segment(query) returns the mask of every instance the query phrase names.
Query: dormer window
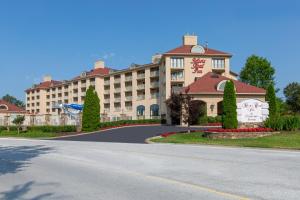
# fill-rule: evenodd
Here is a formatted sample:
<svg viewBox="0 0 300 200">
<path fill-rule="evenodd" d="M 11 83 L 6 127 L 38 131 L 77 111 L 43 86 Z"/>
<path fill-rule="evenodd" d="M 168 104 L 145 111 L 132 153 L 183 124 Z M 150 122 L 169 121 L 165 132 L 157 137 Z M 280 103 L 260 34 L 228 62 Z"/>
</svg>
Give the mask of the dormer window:
<svg viewBox="0 0 300 200">
<path fill-rule="evenodd" d="M 225 69 L 225 59 L 223 58 L 213 58 L 212 61 L 212 68 L 215 69 Z"/>
<path fill-rule="evenodd" d="M 222 91 L 223 92 L 224 91 L 227 80 L 224 80 L 220 82 L 219 83 L 217 86 L 217 91 Z"/>
<path fill-rule="evenodd" d="M 0 110 L 8 110 L 8 107 L 6 105 L 2 104 L 1 106 L 0 104 Z"/>
</svg>

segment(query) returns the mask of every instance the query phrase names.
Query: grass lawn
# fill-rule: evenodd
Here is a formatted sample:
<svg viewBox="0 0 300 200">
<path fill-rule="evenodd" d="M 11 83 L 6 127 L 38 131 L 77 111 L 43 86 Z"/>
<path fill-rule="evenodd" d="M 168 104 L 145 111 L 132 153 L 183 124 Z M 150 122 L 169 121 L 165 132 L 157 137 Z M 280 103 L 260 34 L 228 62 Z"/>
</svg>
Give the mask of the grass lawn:
<svg viewBox="0 0 300 200">
<path fill-rule="evenodd" d="M 208 144 L 219 145 L 230 146 L 249 147 L 272 148 L 296 149 L 300 150 L 300 131 L 295 132 L 284 132 L 271 136 L 264 137 L 260 138 L 235 139 L 210 139 L 202 137 L 203 133 L 199 132 L 187 134 L 177 134 L 164 138 L 160 138 L 150 140 L 154 142 L 166 143 L 170 143 L 193 144 Z"/>
<path fill-rule="evenodd" d="M 1 131 L 0 133 L 0 137 L 12 137 L 29 138 L 48 138 L 58 136 L 62 135 L 58 133 L 50 133 L 39 131 L 34 131 L 22 132 L 18 134 L 18 132 L 16 131 Z"/>
</svg>

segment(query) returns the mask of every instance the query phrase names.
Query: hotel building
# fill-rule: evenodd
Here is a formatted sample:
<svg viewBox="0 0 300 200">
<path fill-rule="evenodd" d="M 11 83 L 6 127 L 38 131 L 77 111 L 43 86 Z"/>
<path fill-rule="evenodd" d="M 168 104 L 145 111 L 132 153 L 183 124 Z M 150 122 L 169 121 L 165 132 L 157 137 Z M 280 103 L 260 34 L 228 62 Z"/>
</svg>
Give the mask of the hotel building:
<svg viewBox="0 0 300 200">
<path fill-rule="evenodd" d="M 237 97 L 238 101 L 249 98 L 255 98 L 264 102 L 265 90 L 236 81 L 238 75 L 230 70 L 230 64 L 231 54 L 203 46 L 199 44 L 195 35 L 185 35 L 180 46 L 165 53 L 153 55 L 151 63 L 142 65 L 133 65 L 126 69 L 120 70 L 111 69 L 106 67 L 103 61 L 96 62 L 92 70 L 83 72 L 77 77 L 73 79 L 65 81 L 58 81 L 52 80 L 50 76 L 45 76 L 42 82 L 26 90 L 26 109 L 28 113 L 42 115 L 48 114 L 57 115 L 61 114 L 63 111 L 54 107 L 55 104 L 83 104 L 87 88 L 90 86 L 94 87 L 100 99 L 101 105 L 101 120 L 106 121 L 125 119 L 135 119 L 168 117 L 168 111 L 165 102 L 170 96 L 172 92 L 182 91 L 183 87 L 190 87 L 189 93 L 193 95 L 195 99 L 205 102 L 207 106 L 207 115 L 214 116 L 220 114 L 221 110 L 220 102 L 222 102 L 224 85 L 226 80 L 230 79 L 234 80 L 237 92 Z"/>
</svg>

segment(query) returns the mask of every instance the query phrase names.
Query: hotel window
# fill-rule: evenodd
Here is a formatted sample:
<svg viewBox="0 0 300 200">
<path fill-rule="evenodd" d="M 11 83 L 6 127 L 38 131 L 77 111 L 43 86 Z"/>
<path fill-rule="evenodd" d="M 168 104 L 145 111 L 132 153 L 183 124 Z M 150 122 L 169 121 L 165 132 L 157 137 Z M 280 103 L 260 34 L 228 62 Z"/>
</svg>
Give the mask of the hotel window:
<svg viewBox="0 0 300 200">
<path fill-rule="evenodd" d="M 180 58 L 174 57 L 175 58 L 171 58 L 171 67 L 174 68 L 184 68 L 184 58 Z"/>
<path fill-rule="evenodd" d="M 225 59 L 219 58 L 217 59 L 212 59 L 212 67 L 215 69 L 224 69 L 225 67 Z"/>
<path fill-rule="evenodd" d="M 179 71 L 177 72 L 172 72 L 171 75 L 171 80 L 174 80 L 183 79 L 183 71 Z"/>
<path fill-rule="evenodd" d="M 41 105 L 39 104 L 41 103 L 37 102 L 37 106 Z"/>
</svg>

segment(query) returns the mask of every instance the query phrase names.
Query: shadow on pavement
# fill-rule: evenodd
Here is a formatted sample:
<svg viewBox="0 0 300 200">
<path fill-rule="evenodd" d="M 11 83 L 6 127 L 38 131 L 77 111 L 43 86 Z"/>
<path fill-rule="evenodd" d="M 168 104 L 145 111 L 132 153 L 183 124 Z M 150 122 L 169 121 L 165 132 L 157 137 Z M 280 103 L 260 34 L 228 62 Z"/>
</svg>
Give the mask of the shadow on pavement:
<svg viewBox="0 0 300 200">
<path fill-rule="evenodd" d="M 53 150 L 53 148 L 42 146 L 44 145 L 37 145 L 33 146 L 10 146 L 6 147 L 0 146 L 0 176 L 3 175 L 10 173 L 16 173 L 20 171 L 31 163 L 30 160 L 43 154 L 49 153 L 49 152 Z"/>
</svg>

